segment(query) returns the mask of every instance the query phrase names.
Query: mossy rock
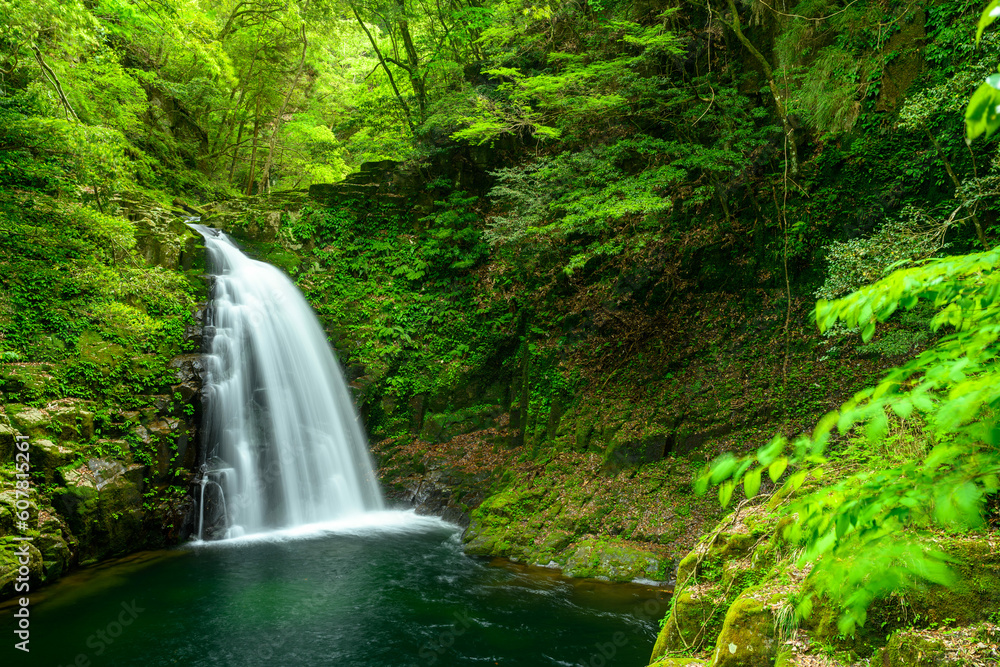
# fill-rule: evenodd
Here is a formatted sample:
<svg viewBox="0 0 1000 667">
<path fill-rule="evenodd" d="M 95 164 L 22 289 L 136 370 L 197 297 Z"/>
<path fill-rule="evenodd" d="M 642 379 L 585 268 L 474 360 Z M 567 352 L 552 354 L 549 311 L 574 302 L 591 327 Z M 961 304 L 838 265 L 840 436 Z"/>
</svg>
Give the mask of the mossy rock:
<svg viewBox="0 0 1000 667">
<path fill-rule="evenodd" d="M 53 421 L 62 425 L 63 433 L 66 433 L 65 429 L 69 428 L 71 433 L 77 434 L 80 441 L 89 440 L 94 434 L 94 413 L 88 409 L 89 403 L 82 401 L 65 401 L 53 407 L 46 408 Z M 61 439 L 71 439 L 64 435 Z"/>
<path fill-rule="evenodd" d="M 554 530 L 545 534 L 537 548 L 535 555 L 537 561 L 551 561 L 556 559 L 558 555 L 569 547 L 575 537 L 574 533 L 564 530 Z"/>
<path fill-rule="evenodd" d="M 45 364 L 12 363 L 4 365 L 0 372 L 0 389 L 5 395 L 8 401 L 17 402 L 26 402 L 35 400 L 45 397 L 57 395 L 59 391 L 59 382 L 51 373 L 51 365 Z M 33 351 L 29 351 L 31 358 L 44 358 Z"/>
<path fill-rule="evenodd" d="M 491 496 L 483 502 L 477 510 L 480 515 L 507 520 L 518 520 L 533 516 L 545 507 L 546 492 L 539 488 L 522 489 L 508 488 L 500 493 Z"/>
<path fill-rule="evenodd" d="M 14 529 L 17 522 L 17 504 L 19 500 L 23 503 L 25 498 L 19 498 L 16 492 L 12 487 L 8 489 L 0 492 L 0 530 L 8 534 L 21 532 Z M 32 491 L 27 499 L 28 505 L 27 509 L 29 517 L 27 521 L 28 525 L 33 528 L 37 525 L 38 517 L 38 508 L 35 498 L 35 493 Z"/>
<path fill-rule="evenodd" d="M 0 423 L 0 463 L 14 461 L 16 450 L 16 436 L 21 434 L 18 430 L 6 424 Z"/>
<path fill-rule="evenodd" d="M 435 443 L 448 441 L 457 436 L 489 428 L 495 425 L 497 419 L 502 413 L 502 408 L 497 404 L 483 407 L 470 408 L 448 413 L 426 415 L 423 424 L 420 434 L 420 438 L 425 441 Z"/>
<path fill-rule="evenodd" d="M 118 462 L 93 459 L 86 465 L 78 468 L 64 467 L 58 471 L 66 486 L 55 493 L 54 503 L 61 516 L 65 518 L 71 531 L 78 541 L 78 559 L 82 566 L 109 556 L 127 553 L 145 543 L 141 492 L 142 466 L 132 466 L 127 468 Z"/>
<path fill-rule="evenodd" d="M 269 245 L 262 248 L 261 257 L 262 260 L 277 267 L 287 274 L 293 275 L 298 272 L 302 260 L 294 253 L 278 246 Z"/>
<path fill-rule="evenodd" d="M 701 659 L 682 657 L 666 657 L 651 663 L 649 667 L 704 667 L 710 664 L 706 661 Z"/>
<path fill-rule="evenodd" d="M 7 404 L 6 410 L 12 425 L 19 433 L 33 437 L 41 437 L 49 435 L 53 420 L 48 412 L 37 408 L 15 404 Z"/>
<path fill-rule="evenodd" d="M 94 365 L 103 376 L 109 376 L 117 365 L 126 359 L 127 355 L 125 350 L 121 345 L 105 341 L 96 333 L 91 331 L 85 331 L 80 335 L 79 344 L 80 360 Z"/>
<path fill-rule="evenodd" d="M 731 534 L 727 533 L 720 533 L 706 551 L 702 546 L 689 553 L 678 565 L 677 578 L 678 584 L 682 585 L 701 576 L 708 567 L 719 568 L 723 562 L 739 560 L 746 557 L 752 553 L 758 541 L 758 536 L 740 533 Z"/>
<path fill-rule="evenodd" d="M 675 594 L 672 604 L 672 609 L 657 637 L 651 656 L 651 660 L 672 652 L 684 651 L 692 647 L 698 647 L 713 639 L 719 627 L 719 623 L 725 610 L 725 602 L 721 590 L 717 598 L 711 595 L 712 591 L 697 591 L 685 590 Z"/>
<path fill-rule="evenodd" d="M 969 537 L 948 539 L 942 546 L 945 551 L 959 560 L 952 567 L 959 578 L 952 587 L 926 586 L 906 595 L 910 606 L 930 621 L 939 623 L 949 619 L 962 625 L 969 624 L 988 619 L 989 615 L 1000 608 L 1000 550 L 984 538 Z"/>
<path fill-rule="evenodd" d="M 21 564 L 19 560 L 19 554 L 23 544 L 27 544 L 28 558 L 28 584 L 33 591 L 43 579 L 43 560 L 41 552 L 30 542 L 13 540 L 13 537 L 0 537 L 0 599 L 6 599 L 25 591 L 16 591 Z"/>
<path fill-rule="evenodd" d="M 35 542 L 43 557 L 43 567 L 42 580 L 47 583 L 53 581 L 62 575 L 69 567 L 72 557 L 72 553 L 68 544 L 61 534 L 43 533 Z"/>
<path fill-rule="evenodd" d="M 29 451 L 33 472 L 43 472 L 46 483 L 55 481 L 57 468 L 70 464 L 78 455 L 77 446 L 73 442 L 66 441 L 57 444 L 48 439 L 40 438 L 29 441 Z"/>
<path fill-rule="evenodd" d="M 617 540 L 604 538 L 589 537 L 580 542 L 566 561 L 564 572 L 567 576 L 580 577 L 601 577 L 620 582 L 642 579 L 655 580 L 663 575 L 663 561 L 657 554 Z"/>
<path fill-rule="evenodd" d="M 64 341 L 56 336 L 50 335 L 41 335 L 30 339 L 27 344 L 26 349 L 30 359 L 34 360 L 50 362 L 61 360 L 66 356 L 66 351 L 67 347 Z"/>
<path fill-rule="evenodd" d="M 869 607 L 865 625 L 856 629 L 854 636 L 843 637 L 838 627 L 839 612 L 836 606 L 821 598 L 802 625 L 816 638 L 847 649 L 862 651 L 866 646 L 883 644 L 886 635 L 905 626 L 915 615 L 929 623 L 968 625 L 988 619 L 1000 606 L 1000 552 L 985 537 L 971 535 L 943 540 L 938 547 L 958 560 L 951 566 L 957 578 L 952 586 L 944 586 L 925 583 L 907 591 L 902 598 L 890 597 L 875 600 Z"/>
<path fill-rule="evenodd" d="M 12 425 L 20 433 L 30 437 L 63 441 L 86 441 L 94 435 L 94 415 L 87 407 L 87 402 L 73 400 L 43 410 L 38 408 L 16 404 L 7 404 L 6 410 Z"/>
<path fill-rule="evenodd" d="M 761 596 L 757 589 L 749 589 L 741 594 L 727 611 L 723 626 L 716 643 L 716 649 L 710 663 L 711 667 L 772 667 L 778 653 L 778 644 L 775 628 L 775 615 L 766 602 L 755 599 Z"/>
<path fill-rule="evenodd" d="M 890 639 L 887 645 L 880 652 L 880 659 L 878 663 L 881 667 L 937 667 L 955 663 L 947 660 L 946 647 L 940 639 L 921 636 L 915 633 L 903 632 L 897 632 Z"/>
<path fill-rule="evenodd" d="M 469 526 L 463 535 L 464 551 L 470 555 L 508 555 L 510 546 L 507 537 L 509 531 L 490 522 L 485 521 L 480 517 L 473 515 Z"/>
<path fill-rule="evenodd" d="M 583 452 L 589 449 L 595 430 L 595 422 L 598 416 L 589 414 L 581 410 L 577 417 L 575 425 L 573 442 L 574 442 L 574 450 Z"/>
</svg>

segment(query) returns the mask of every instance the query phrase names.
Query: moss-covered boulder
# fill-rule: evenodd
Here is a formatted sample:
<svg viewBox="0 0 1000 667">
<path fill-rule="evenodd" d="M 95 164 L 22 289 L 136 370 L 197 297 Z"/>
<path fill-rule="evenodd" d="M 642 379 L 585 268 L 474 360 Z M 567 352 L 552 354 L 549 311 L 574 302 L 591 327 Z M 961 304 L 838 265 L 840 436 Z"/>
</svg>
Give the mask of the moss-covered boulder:
<svg viewBox="0 0 1000 667">
<path fill-rule="evenodd" d="M 56 443 L 48 439 L 40 438 L 29 441 L 29 449 L 32 471 L 43 473 L 45 482 L 53 482 L 56 477 L 56 470 L 60 467 L 70 464 L 78 455 L 78 448 L 74 443 L 67 441 Z"/>
<path fill-rule="evenodd" d="M 767 599 L 765 605 L 759 601 L 769 597 L 755 587 L 767 576 L 781 547 L 774 531 L 778 519 L 764 506 L 752 506 L 728 517 L 680 561 L 676 576 L 677 586 L 672 607 L 656 640 L 651 660 L 691 650 L 705 650 L 718 643 L 726 655 L 717 652 L 712 659 L 721 659 L 720 665 L 757 664 L 752 662 L 742 662 L 749 652 L 742 630 L 748 623 L 752 625 L 761 617 L 760 628 L 767 633 L 762 637 L 769 642 L 773 635 L 773 626 L 769 625 L 775 601 Z M 764 607 L 759 614 L 750 613 L 753 605 Z M 735 653 L 729 653 L 730 643 L 738 647 Z M 722 632 L 729 632 L 729 640 L 721 636 Z M 768 649 L 773 660 L 775 651 Z"/>
<path fill-rule="evenodd" d="M 4 599 L 24 591 L 17 591 L 18 584 L 26 581 L 31 590 L 35 589 L 43 577 L 43 560 L 41 552 L 29 541 L 20 541 L 10 537 L 0 537 L 0 599 Z M 24 554 L 25 550 L 27 554 L 26 559 Z M 27 560 L 26 564 L 20 561 Z"/>
<path fill-rule="evenodd" d="M 727 611 L 722 629 L 717 640 L 710 667 L 772 667 L 778 652 L 778 644 L 775 626 L 775 616 L 770 596 L 757 589 L 749 589 L 739 596 Z"/>
<path fill-rule="evenodd" d="M 656 554 L 635 545 L 624 541 L 611 538 L 599 538 L 591 536 L 578 543 L 566 560 L 564 568 L 565 575 L 577 577 L 602 577 L 614 581 L 629 581 L 637 579 L 659 580 L 665 578 L 667 564 Z"/>
<path fill-rule="evenodd" d="M 683 559 L 678 566 L 677 581 L 679 585 L 694 581 L 705 574 L 706 570 L 713 569 L 721 570 L 724 564 L 739 561 L 751 555 L 761 536 L 756 533 L 732 533 L 720 532 L 705 544 L 700 545 Z"/>
<path fill-rule="evenodd" d="M 5 407 L 12 426 L 20 433 L 32 437 L 43 437 L 49 434 L 53 426 L 51 417 L 47 411 L 28 406 L 16 404 L 10 404 Z"/>
<path fill-rule="evenodd" d="M 487 520 L 480 516 L 473 514 L 470 523 L 463 536 L 464 550 L 468 555 L 499 556 L 506 557 L 518 560 L 524 560 L 525 553 L 529 540 L 525 534 L 515 526 L 505 526 L 502 522 Z"/>
<path fill-rule="evenodd" d="M 78 343 L 79 347 L 80 361 L 91 365 L 97 372 L 106 377 L 110 376 L 118 365 L 126 361 L 128 355 L 121 345 L 103 340 L 98 333 L 91 331 L 85 331 L 80 336 Z"/>
<path fill-rule="evenodd" d="M 175 200 L 175 204 L 184 210 L 172 211 L 144 193 L 131 192 L 118 195 L 115 202 L 120 209 L 120 214 L 131 221 L 135 231 L 136 249 L 149 265 L 157 265 L 168 269 L 189 268 L 195 261 L 202 242 L 200 236 L 193 230 L 186 226 L 180 216 L 189 214 L 194 209 Z"/>
<path fill-rule="evenodd" d="M 555 559 L 559 557 L 573 542 L 576 536 L 572 531 L 556 529 L 544 533 L 538 542 L 536 552 L 538 561 L 547 565 L 556 562 Z"/>
<path fill-rule="evenodd" d="M 874 663 L 884 667 L 959 667 L 1000 664 L 1000 627 L 992 623 L 982 623 L 969 626 L 929 630 L 907 629 L 894 633 L 885 647 L 881 649 Z"/>
<path fill-rule="evenodd" d="M 29 363 L 6 363 L 0 366 L 0 389 L 3 393 L 6 401 L 10 403 L 27 403 L 59 394 L 59 381 L 52 373 L 52 365 L 44 362 L 31 362 Z M 60 359 L 65 355 L 66 347 L 64 342 L 52 336 L 41 336 L 31 339 L 32 343 L 27 351 L 31 358 L 48 361 Z"/>
<path fill-rule="evenodd" d="M 14 428 L 7 424 L 0 423 L 0 463 L 11 461 L 15 459 L 16 447 L 15 449 L 16 436 L 21 434 Z"/>
<path fill-rule="evenodd" d="M 107 556 L 125 554 L 144 542 L 142 496 L 142 466 L 125 466 L 119 462 L 91 459 L 86 465 L 75 468 L 67 466 L 58 470 L 65 486 L 54 494 L 55 507 L 66 520 L 72 532 L 79 541 L 78 559 L 81 565 L 91 563 Z"/>
<path fill-rule="evenodd" d="M 94 414 L 89 408 L 89 402 L 76 399 L 65 399 L 48 406 L 44 409 L 18 404 L 9 404 L 4 407 L 10 421 L 10 426 L 3 430 L 5 440 L 13 435 L 10 431 L 12 427 L 18 433 L 28 436 L 33 439 L 45 439 L 53 441 L 68 441 L 85 442 L 94 435 Z M 0 454 L 4 454 L 7 448 L 0 448 Z"/>
<path fill-rule="evenodd" d="M 48 413 L 54 422 L 60 424 L 64 434 L 61 439 L 72 439 L 65 436 L 71 433 L 76 435 L 78 440 L 82 442 L 90 439 L 95 434 L 94 415 L 88 402 L 72 399 L 64 399 L 46 408 Z M 68 428 L 69 432 L 64 430 Z"/>
<path fill-rule="evenodd" d="M 947 538 L 940 546 L 957 561 L 952 566 L 958 578 L 953 587 L 929 586 L 921 588 L 907 595 L 910 606 L 931 622 L 969 624 L 984 620 L 1000 609 L 1000 541 L 995 537 L 972 534 Z"/>
<path fill-rule="evenodd" d="M 58 578 L 69 568 L 72 558 L 72 552 L 67 542 L 60 533 L 42 533 L 34 542 L 42 555 L 43 565 L 42 580 L 47 583 Z"/>
<path fill-rule="evenodd" d="M 650 659 L 655 660 L 668 653 L 682 651 L 701 646 L 712 641 L 719 630 L 719 625 L 728 605 L 723 591 L 710 586 L 689 587 L 675 594 L 671 609 L 657 638 Z"/>
<path fill-rule="evenodd" d="M 704 667 L 709 664 L 707 661 L 695 658 L 679 657 L 666 657 L 651 663 L 649 667 Z"/>
<path fill-rule="evenodd" d="M 908 632 L 894 634 L 889 643 L 881 652 L 881 664 L 885 667 L 936 667 L 947 664 L 956 664 L 946 662 L 945 644 L 939 639 L 932 637 L 927 638 Z"/>
<path fill-rule="evenodd" d="M 23 532 L 15 529 L 18 515 L 20 511 L 17 506 L 20 500 L 21 508 L 25 510 L 23 502 L 27 501 L 28 523 L 29 528 L 37 525 L 38 515 L 38 508 L 35 498 L 36 494 L 32 490 L 26 499 L 14 490 L 12 482 L 7 482 L 8 487 L 0 492 L 0 530 L 7 534 Z"/>
<path fill-rule="evenodd" d="M 946 586 L 919 582 L 901 596 L 889 596 L 877 599 L 868 607 L 866 625 L 856 628 L 853 635 L 844 636 L 838 626 L 839 608 L 822 597 L 818 598 L 811 614 L 802 621 L 802 627 L 808 630 L 813 637 L 841 648 L 869 654 L 872 646 L 882 646 L 890 633 L 905 628 L 917 617 L 921 624 L 943 625 L 948 624 L 969 625 L 988 620 L 1000 607 L 1000 545 L 995 534 L 983 533 L 971 533 L 959 536 L 941 536 L 935 539 L 934 547 L 942 550 L 955 559 L 951 566 L 956 578 L 952 585 Z"/>
<path fill-rule="evenodd" d="M 493 405 L 482 407 L 465 409 L 447 413 L 425 415 L 420 435 L 421 439 L 428 442 L 445 442 L 457 436 L 485 429 L 494 425 L 502 413 L 502 408 L 498 405 Z"/>
</svg>

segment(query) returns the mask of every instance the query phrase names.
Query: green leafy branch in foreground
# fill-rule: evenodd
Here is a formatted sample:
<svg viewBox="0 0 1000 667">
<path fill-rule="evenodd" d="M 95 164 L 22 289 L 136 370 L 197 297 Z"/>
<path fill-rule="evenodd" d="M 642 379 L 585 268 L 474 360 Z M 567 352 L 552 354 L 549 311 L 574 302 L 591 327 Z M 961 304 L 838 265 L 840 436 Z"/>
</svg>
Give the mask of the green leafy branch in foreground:
<svg viewBox="0 0 1000 667">
<path fill-rule="evenodd" d="M 870 448 L 887 438 L 890 415 L 917 422 L 933 446 L 923 459 L 879 467 L 870 466 L 793 500 L 786 511 L 798 519 L 784 528 L 784 537 L 804 546 L 797 565 L 813 564 L 805 594 L 800 597 L 797 612 L 807 616 L 819 594 L 840 606 L 839 630 L 848 634 L 865 623 L 869 606 L 876 599 L 924 581 L 947 585 L 955 580 L 949 564 L 954 559 L 936 546 L 930 529 L 957 531 L 983 526 L 985 498 L 1000 491 L 1000 365 L 997 360 L 1000 325 L 1000 247 L 986 252 L 930 260 L 896 272 L 843 298 L 817 302 L 815 314 L 821 332 L 841 321 L 849 328 L 859 327 L 865 343 L 873 337 L 878 322 L 885 322 L 899 308 L 912 309 L 923 299 L 936 313 L 931 322 L 932 329 L 950 331 L 914 359 L 889 371 L 877 386 L 867 388 L 819 421 L 811 435 L 802 435 L 791 445 L 779 435 L 754 455 L 739 459 L 729 454 L 714 461 L 695 483 L 702 494 L 710 484 L 719 484 L 719 499 L 726 506 L 740 481 L 748 498 L 758 494 L 764 470 L 777 483 L 788 468 L 793 469 L 778 494 L 784 496 L 799 490 L 810 476 L 821 481 L 834 427 L 842 435 L 862 426 Z M 973 95 L 966 112 L 967 140 L 1000 128 L 1000 75 L 992 75 Z M 993 0 L 981 16 L 977 37 L 1000 15 L 1000 0 Z"/>
<path fill-rule="evenodd" d="M 811 435 L 799 437 L 793 444 L 778 436 L 754 455 L 741 458 L 727 455 L 716 460 L 697 481 L 696 488 L 703 493 L 711 483 L 719 485 L 720 502 L 727 505 L 737 483 L 741 483 L 748 498 L 757 494 L 764 471 L 775 481 L 792 468 L 779 494 L 798 491 L 809 477 L 821 480 L 833 429 L 844 434 L 861 425 L 870 444 L 886 437 L 890 412 L 902 419 L 919 419 L 934 446 L 924 459 L 881 470 L 865 470 L 795 499 L 788 507 L 788 515 L 797 514 L 799 520 L 785 528 L 785 537 L 804 546 L 798 565 L 813 564 L 807 593 L 799 600 L 798 613 L 808 615 L 816 593 L 825 595 L 841 607 L 840 630 L 847 633 L 864 624 L 870 602 L 889 592 L 903 589 L 922 580 L 946 585 L 952 582 L 949 556 L 929 543 L 929 528 L 961 530 L 982 526 L 985 497 L 1000 490 L 1000 425 L 996 416 L 1000 400 L 1000 366 L 997 362 L 1000 318 L 1000 250 L 934 260 L 897 272 L 836 302 L 819 300 L 815 313 L 821 331 L 840 321 L 849 327 L 860 327 L 866 342 L 873 334 L 877 323 L 886 321 L 900 306 L 909 309 L 924 299 L 938 311 L 930 325 L 936 330 L 949 326 L 952 331 L 911 361 L 891 370 L 878 385 L 861 391 L 839 409 L 822 418 Z"/>
</svg>

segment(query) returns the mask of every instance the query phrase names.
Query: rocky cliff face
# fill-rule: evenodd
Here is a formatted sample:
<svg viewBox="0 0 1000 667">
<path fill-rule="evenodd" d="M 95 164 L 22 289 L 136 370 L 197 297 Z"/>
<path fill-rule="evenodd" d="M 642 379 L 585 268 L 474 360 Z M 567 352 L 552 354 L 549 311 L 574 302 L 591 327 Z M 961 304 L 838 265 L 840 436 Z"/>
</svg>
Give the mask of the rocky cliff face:
<svg viewBox="0 0 1000 667">
<path fill-rule="evenodd" d="M 142 549 L 157 548 L 177 543 L 192 500 L 187 490 L 198 453 L 203 374 L 200 350 L 202 334 L 200 308 L 169 343 L 137 353 L 95 327 L 82 330 L 72 348 L 53 336 L 38 355 L 49 361 L 9 361 L 0 368 L 0 463 L 25 463 L 29 478 L 19 477 L 17 468 L 5 465 L 0 471 L 0 599 L 13 595 L 19 572 L 17 537 L 29 536 L 31 589 L 55 580 L 69 570 Z M 200 238 L 188 229 L 176 213 L 137 195 L 120 200 L 122 215 L 132 221 L 139 255 L 152 267 L 171 272 L 198 272 L 202 260 Z M 104 392 L 120 386 L 118 382 L 141 388 L 141 395 L 127 397 L 131 407 Z M 73 390 L 66 389 L 67 377 L 73 381 Z M 17 446 L 26 441 L 26 452 Z"/>
<path fill-rule="evenodd" d="M 27 534 L 33 535 L 31 577 L 37 583 L 49 583 L 73 568 L 143 549 L 162 547 L 177 542 L 192 499 L 182 491 L 191 479 L 198 445 L 202 381 L 200 355 L 186 353 L 169 361 L 174 382 L 161 387 L 163 393 L 150 396 L 152 406 L 139 410 L 113 410 L 94 401 L 68 398 L 51 401 L 39 408 L 10 402 L 2 406 L 0 429 L 0 462 L 14 461 L 20 436 L 27 436 L 32 485 L 27 498 Z M 25 533 L 18 520 L 17 476 L 6 471 L 0 482 L 0 542 L 0 599 L 12 595 L 18 568 L 13 537 Z M 10 364 L 3 371 L 6 390 L 22 382 L 45 381 L 46 365 Z"/>
</svg>

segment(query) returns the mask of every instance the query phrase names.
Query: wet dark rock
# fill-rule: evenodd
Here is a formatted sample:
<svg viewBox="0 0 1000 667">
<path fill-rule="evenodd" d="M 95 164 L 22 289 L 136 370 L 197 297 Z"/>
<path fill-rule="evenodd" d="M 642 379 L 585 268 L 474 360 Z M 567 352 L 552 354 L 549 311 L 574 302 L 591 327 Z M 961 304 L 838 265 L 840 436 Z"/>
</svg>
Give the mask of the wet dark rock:
<svg viewBox="0 0 1000 667">
<path fill-rule="evenodd" d="M 168 364 L 168 368 L 174 371 L 174 377 L 178 383 L 186 383 L 195 382 L 199 384 L 203 382 L 205 370 L 205 364 L 203 356 L 199 354 L 188 354 L 175 357 Z"/>
<path fill-rule="evenodd" d="M 502 406 L 496 405 L 479 408 L 472 408 L 449 413 L 428 415 L 424 420 L 420 433 L 420 439 L 429 442 L 445 442 L 459 435 L 470 433 L 495 426 L 502 413 Z"/>
<path fill-rule="evenodd" d="M 401 487 L 391 488 L 386 490 L 387 499 L 414 509 L 418 514 L 436 516 L 465 528 L 469 526 L 471 512 L 483 502 L 489 491 L 489 476 L 485 474 L 474 475 L 458 470 L 443 467 L 427 470 L 422 473 L 411 475 Z"/>
<path fill-rule="evenodd" d="M 628 440 L 615 448 L 608 462 L 614 465 L 626 465 L 633 466 L 646 463 L 651 463 L 661 459 L 667 454 L 668 435 L 650 435 L 640 439 Z"/>
</svg>

